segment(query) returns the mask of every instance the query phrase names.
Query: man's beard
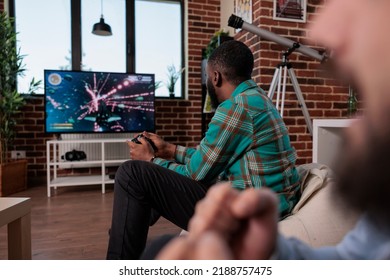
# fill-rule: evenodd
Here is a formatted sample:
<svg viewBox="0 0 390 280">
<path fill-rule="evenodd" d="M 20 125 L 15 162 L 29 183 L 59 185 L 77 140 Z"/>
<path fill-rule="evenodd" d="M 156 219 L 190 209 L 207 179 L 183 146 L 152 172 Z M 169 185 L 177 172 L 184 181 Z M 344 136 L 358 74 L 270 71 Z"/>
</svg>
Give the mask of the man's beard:
<svg viewBox="0 0 390 280">
<path fill-rule="evenodd" d="M 376 131 L 367 119 L 363 120 L 363 128 L 362 130 L 365 135 L 358 135 L 366 140 L 361 148 L 345 141 L 342 151 L 338 160 L 338 168 L 335 169 L 338 176 L 338 181 L 336 185 L 336 195 L 341 198 L 351 207 L 356 210 L 370 213 L 385 223 L 390 227 L 390 182 L 389 178 L 390 168 L 390 129 L 388 126 L 390 118 L 383 119 L 382 126 L 384 128 L 380 131 Z"/>
<path fill-rule="evenodd" d="M 220 103 L 217 97 L 215 88 L 212 83 L 208 78 L 207 80 L 207 87 L 208 93 L 210 97 L 212 107 L 215 109 L 219 106 Z"/>
</svg>

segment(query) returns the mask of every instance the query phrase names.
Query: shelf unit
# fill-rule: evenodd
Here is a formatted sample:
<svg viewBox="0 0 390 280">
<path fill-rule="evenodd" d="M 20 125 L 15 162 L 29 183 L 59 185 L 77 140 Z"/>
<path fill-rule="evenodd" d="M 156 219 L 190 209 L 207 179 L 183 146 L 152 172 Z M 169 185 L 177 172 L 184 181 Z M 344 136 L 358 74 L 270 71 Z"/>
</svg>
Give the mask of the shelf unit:
<svg viewBox="0 0 390 280">
<path fill-rule="evenodd" d="M 118 166 L 122 163 L 130 159 L 128 153 L 125 154 L 121 153 L 121 155 L 114 159 L 112 159 L 112 155 L 107 155 L 107 145 L 112 144 L 120 144 L 125 145 L 125 139 L 81 139 L 79 140 L 51 140 L 46 142 L 47 156 L 47 196 L 50 197 L 52 188 L 72 186 L 101 185 L 101 189 L 103 194 L 105 193 L 105 188 L 106 184 L 113 184 L 114 180 L 109 178 L 109 177 L 106 173 L 106 167 L 114 166 Z M 70 161 L 62 160 L 59 154 L 61 144 L 62 145 L 68 145 L 70 144 L 99 145 L 100 155 L 99 159 L 88 160 L 78 161 Z M 101 167 L 101 175 L 85 175 L 81 176 L 77 175 L 58 176 L 58 169 L 79 168 L 89 168 L 92 167 Z"/>
<path fill-rule="evenodd" d="M 335 160 L 340 152 L 340 148 L 342 144 L 344 130 L 350 126 L 356 119 L 314 119 L 313 122 L 313 162 L 316 163 L 324 164 L 330 167 L 334 167 Z"/>
</svg>

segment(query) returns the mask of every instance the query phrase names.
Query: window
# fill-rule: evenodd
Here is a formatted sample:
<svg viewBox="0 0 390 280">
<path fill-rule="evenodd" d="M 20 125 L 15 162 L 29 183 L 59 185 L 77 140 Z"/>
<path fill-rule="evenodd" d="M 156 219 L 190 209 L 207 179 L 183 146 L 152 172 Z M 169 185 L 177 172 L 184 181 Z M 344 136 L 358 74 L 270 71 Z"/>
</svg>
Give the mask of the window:
<svg viewBox="0 0 390 280">
<path fill-rule="evenodd" d="M 19 77 L 18 82 L 18 92 L 27 92 L 30 82 L 32 78 L 43 80 L 43 69 L 59 69 L 62 67 L 69 67 L 71 60 L 70 56 L 71 44 L 70 4 L 70 0 L 16 0 L 15 3 L 15 28 L 18 33 L 17 38 L 21 54 L 25 55 L 23 62 L 25 65 L 26 70 L 23 77 Z M 36 20 L 44 18 L 46 20 Z M 45 7 L 43 10 L 39 7 Z"/>
<path fill-rule="evenodd" d="M 93 24 L 99 21 L 100 17 L 101 9 L 99 1 L 93 0 L 81 0 L 81 31 L 82 61 L 81 70 L 90 70 L 121 72 L 126 72 L 126 5 L 125 0 L 105 1 L 103 7 L 104 19 L 111 27 L 113 32 L 113 36 L 97 36 L 91 33 Z"/>
<path fill-rule="evenodd" d="M 137 0 L 135 2 L 135 27 L 136 71 L 140 73 L 155 73 L 155 80 L 161 83 L 160 87 L 156 89 L 156 95 L 168 97 L 169 93 L 166 86 L 167 74 L 167 67 L 173 64 L 178 72 L 182 66 L 182 43 L 181 7 L 180 2 L 176 1 Z M 182 87 L 181 78 L 176 82 L 175 91 L 175 97 L 181 97 Z"/>
<path fill-rule="evenodd" d="M 96 71 L 155 73 L 156 81 L 160 81 L 160 87 L 156 89 L 156 97 L 168 97 L 169 93 L 166 86 L 168 66 L 174 65 L 178 71 L 184 66 L 184 7 L 183 0 L 103 0 L 103 11 L 105 22 L 111 26 L 113 35 L 108 37 L 92 35 L 92 25 L 100 20 L 101 11 L 100 0 L 9 0 L 10 15 L 15 17 L 15 26 L 18 33 L 18 43 L 22 54 L 26 55 L 24 62 L 27 74 L 18 78 L 18 92 L 27 92 L 28 86 L 32 78 L 43 80 L 43 69 L 58 69 Z M 184 79 L 180 78 L 177 82 L 175 88 L 175 97 L 183 98 L 184 84 Z"/>
</svg>

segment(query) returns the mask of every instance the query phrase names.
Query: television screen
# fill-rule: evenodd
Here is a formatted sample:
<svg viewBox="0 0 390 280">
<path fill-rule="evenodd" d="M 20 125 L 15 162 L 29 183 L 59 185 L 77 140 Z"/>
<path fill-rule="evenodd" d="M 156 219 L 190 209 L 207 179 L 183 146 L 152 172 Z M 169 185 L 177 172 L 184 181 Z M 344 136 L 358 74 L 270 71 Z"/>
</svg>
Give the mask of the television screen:
<svg viewBox="0 0 390 280">
<path fill-rule="evenodd" d="M 133 74 L 98 72 L 85 72 L 54 70 L 45 70 L 44 74 L 45 92 L 45 129 L 47 133 L 56 133 L 131 132 L 154 131 L 154 74 Z"/>
</svg>

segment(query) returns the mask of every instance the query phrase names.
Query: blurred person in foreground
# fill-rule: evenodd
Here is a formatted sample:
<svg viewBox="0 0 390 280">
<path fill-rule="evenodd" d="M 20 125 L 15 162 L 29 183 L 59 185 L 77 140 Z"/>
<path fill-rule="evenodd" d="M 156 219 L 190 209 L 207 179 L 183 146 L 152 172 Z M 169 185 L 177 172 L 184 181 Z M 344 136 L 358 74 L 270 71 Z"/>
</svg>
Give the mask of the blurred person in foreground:
<svg viewBox="0 0 390 280">
<path fill-rule="evenodd" d="M 212 188 L 204 199 L 198 205 L 194 216 L 190 222 L 188 236 L 174 240 L 158 256 L 162 259 L 266 259 L 270 258 L 287 259 L 390 259 L 390 182 L 388 178 L 390 167 L 390 74 L 390 35 L 386 28 L 390 26 L 390 0 L 332 0 L 326 2 L 326 6 L 311 26 L 311 34 L 314 40 L 334 51 L 334 60 L 340 73 L 357 85 L 363 95 L 366 109 L 365 118 L 355 123 L 346 133 L 344 150 L 340 159 L 338 173 L 339 179 L 335 189 L 335 196 L 341 199 L 352 208 L 362 211 L 362 216 L 354 229 L 347 234 L 340 244 L 334 247 L 327 247 L 315 249 L 296 239 L 288 239 L 278 234 L 277 199 L 271 191 L 250 189 L 240 193 L 225 185 L 219 185 Z"/>
</svg>

